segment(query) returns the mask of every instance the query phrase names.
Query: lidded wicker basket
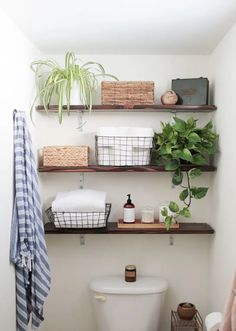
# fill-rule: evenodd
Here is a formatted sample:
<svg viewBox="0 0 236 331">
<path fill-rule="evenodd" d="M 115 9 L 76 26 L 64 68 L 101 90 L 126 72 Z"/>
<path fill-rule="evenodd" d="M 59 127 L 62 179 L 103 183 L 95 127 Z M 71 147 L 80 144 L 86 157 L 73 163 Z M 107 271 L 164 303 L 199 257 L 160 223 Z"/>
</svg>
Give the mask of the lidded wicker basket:
<svg viewBox="0 0 236 331">
<path fill-rule="evenodd" d="M 89 147 L 87 146 L 45 146 L 43 149 L 43 166 L 55 166 L 59 167 L 74 166 L 88 166 L 89 151 Z"/>
<path fill-rule="evenodd" d="M 154 81 L 120 81 L 116 82 L 104 81 L 101 83 L 102 99 L 102 104 L 107 105 L 122 105 L 126 106 L 130 108 L 135 105 L 149 105 L 154 104 Z"/>
</svg>

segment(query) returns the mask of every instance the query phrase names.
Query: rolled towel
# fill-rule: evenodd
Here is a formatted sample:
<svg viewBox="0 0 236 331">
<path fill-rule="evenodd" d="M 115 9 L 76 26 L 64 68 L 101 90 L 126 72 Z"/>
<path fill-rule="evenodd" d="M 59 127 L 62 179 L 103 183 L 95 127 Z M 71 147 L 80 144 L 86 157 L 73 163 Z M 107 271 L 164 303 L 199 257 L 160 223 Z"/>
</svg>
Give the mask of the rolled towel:
<svg viewBox="0 0 236 331">
<path fill-rule="evenodd" d="M 58 193 L 55 200 L 52 203 L 52 211 L 57 212 L 105 212 L 106 192 L 87 189 L 80 189 L 80 190 L 61 192 Z"/>
<path fill-rule="evenodd" d="M 207 315 L 205 321 L 206 330 L 209 331 L 218 331 L 222 320 L 222 314 L 219 312 L 214 312 Z"/>
</svg>

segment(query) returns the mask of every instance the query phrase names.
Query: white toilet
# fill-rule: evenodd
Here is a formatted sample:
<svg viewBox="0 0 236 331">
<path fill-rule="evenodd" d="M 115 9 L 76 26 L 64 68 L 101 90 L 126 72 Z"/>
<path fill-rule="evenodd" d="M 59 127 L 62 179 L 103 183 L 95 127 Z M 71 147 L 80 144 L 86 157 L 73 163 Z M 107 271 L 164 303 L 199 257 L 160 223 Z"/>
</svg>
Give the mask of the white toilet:
<svg viewBox="0 0 236 331">
<path fill-rule="evenodd" d="M 138 277 L 136 282 L 125 282 L 124 278 L 120 276 L 113 276 L 109 277 L 104 277 L 93 280 L 90 284 L 90 288 L 92 292 L 95 311 L 95 316 L 97 327 L 97 331 L 157 331 L 159 322 L 161 309 L 164 299 L 165 293 L 168 287 L 167 283 L 164 279 L 157 277 Z"/>
</svg>

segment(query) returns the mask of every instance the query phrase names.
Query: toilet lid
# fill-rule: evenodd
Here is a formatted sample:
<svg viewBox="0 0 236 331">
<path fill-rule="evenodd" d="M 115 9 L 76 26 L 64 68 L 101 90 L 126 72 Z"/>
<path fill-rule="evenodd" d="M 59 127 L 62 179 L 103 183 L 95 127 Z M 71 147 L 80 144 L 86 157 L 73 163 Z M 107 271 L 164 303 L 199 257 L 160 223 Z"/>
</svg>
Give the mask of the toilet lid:
<svg viewBox="0 0 236 331">
<path fill-rule="evenodd" d="M 125 282 L 124 277 L 118 276 L 111 276 L 109 277 L 103 277 L 95 279 L 90 283 L 90 289 L 96 292 L 104 293 L 119 294 L 143 294 L 160 293 L 166 291 L 168 287 L 167 281 L 159 277 L 137 277 L 136 282 Z"/>
</svg>

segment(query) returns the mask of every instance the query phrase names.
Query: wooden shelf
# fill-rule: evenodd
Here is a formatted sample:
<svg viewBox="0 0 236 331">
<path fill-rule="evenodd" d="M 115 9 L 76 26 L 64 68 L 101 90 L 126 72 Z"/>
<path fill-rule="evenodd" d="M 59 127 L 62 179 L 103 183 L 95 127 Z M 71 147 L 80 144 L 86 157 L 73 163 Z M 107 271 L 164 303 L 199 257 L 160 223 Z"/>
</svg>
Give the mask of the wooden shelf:
<svg viewBox="0 0 236 331">
<path fill-rule="evenodd" d="M 209 224 L 205 223 L 180 223 L 180 227 L 177 229 L 173 228 L 168 231 L 165 229 L 126 229 L 118 228 L 116 222 L 108 222 L 107 227 L 98 229 L 82 229 L 60 228 L 56 228 L 53 223 L 49 223 L 45 224 L 45 233 L 48 234 L 213 234 L 214 230 Z"/>
<path fill-rule="evenodd" d="M 205 113 L 214 111 L 218 108 L 214 105 L 198 105 L 194 106 L 182 105 L 167 105 L 155 104 L 153 105 L 136 105 L 132 108 L 128 108 L 124 106 L 114 105 L 93 105 L 93 109 L 95 113 L 98 112 L 114 112 L 112 113 L 123 112 L 174 112 L 172 113 L 179 112 L 205 112 Z M 81 105 L 70 105 L 70 112 L 88 112 L 88 109 Z M 59 107 L 55 105 L 51 105 L 49 108 L 49 112 L 57 112 Z M 36 107 L 36 110 L 40 112 L 45 112 L 44 107 L 41 105 Z M 63 106 L 63 109 L 66 113 L 66 106 Z"/>
<path fill-rule="evenodd" d="M 40 166 L 38 169 L 39 172 L 54 173 L 63 173 L 84 172 L 88 173 L 93 172 L 169 172 L 162 167 L 156 166 L 106 166 L 90 165 L 86 167 L 48 167 Z M 204 172 L 212 172 L 216 170 L 216 167 L 211 165 L 204 165 L 200 166 L 190 165 L 184 165 L 180 167 L 183 171 L 187 171 L 191 169 L 192 168 L 198 168 L 202 170 Z"/>
</svg>

